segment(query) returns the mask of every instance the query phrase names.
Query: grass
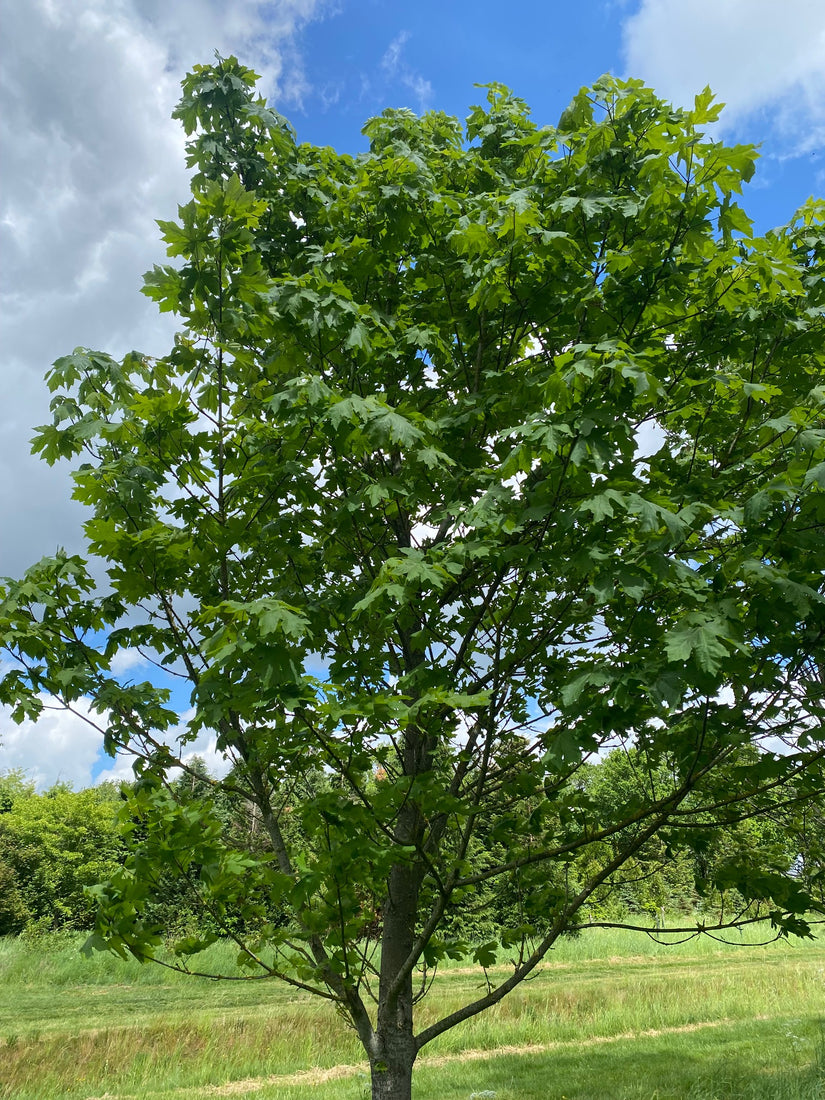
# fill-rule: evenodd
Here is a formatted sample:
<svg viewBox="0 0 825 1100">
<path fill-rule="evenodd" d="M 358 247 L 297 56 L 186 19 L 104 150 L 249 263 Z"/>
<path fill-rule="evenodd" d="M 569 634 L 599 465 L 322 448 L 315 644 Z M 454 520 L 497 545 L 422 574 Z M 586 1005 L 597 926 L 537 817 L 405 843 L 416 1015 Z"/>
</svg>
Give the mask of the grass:
<svg viewBox="0 0 825 1100">
<path fill-rule="evenodd" d="M 667 947 L 636 934 L 595 930 L 559 945 L 539 974 L 491 1010 L 443 1036 L 423 1051 L 414 1075 L 416 1100 L 468 1100 L 471 1094 L 493 1093 L 501 1100 L 825 1100 L 825 942 L 725 945 L 705 939 Z M 210 982 L 100 955 L 88 961 L 78 955 L 76 941 L 0 940 L 0 1097 L 18 1100 L 75 1100 L 104 1096 L 188 1100 L 227 1095 L 273 1100 L 360 1100 L 364 1094 L 363 1057 L 352 1033 L 325 1002 L 301 996 L 274 982 Z M 441 972 L 419 1018 L 422 1024 L 479 994 L 484 976 L 477 969 L 455 965 Z M 216 944 L 205 963 L 231 964 L 229 948 Z"/>
</svg>

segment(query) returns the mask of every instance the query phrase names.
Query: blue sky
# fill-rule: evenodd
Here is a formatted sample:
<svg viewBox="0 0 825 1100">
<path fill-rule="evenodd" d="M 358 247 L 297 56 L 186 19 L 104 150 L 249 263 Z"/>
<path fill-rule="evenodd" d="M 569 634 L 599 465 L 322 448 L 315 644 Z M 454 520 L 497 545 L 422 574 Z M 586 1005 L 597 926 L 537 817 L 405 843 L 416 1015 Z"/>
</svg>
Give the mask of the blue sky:
<svg viewBox="0 0 825 1100">
<path fill-rule="evenodd" d="M 621 21 L 618 7 L 596 4 L 588 11 L 574 5 L 481 3 L 474 5 L 446 1 L 441 3 L 424 2 L 413 5 L 369 3 L 340 8 L 338 14 L 307 31 L 314 47 L 306 56 L 307 80 L 313 89 L 296 118 L 307 140 L 353 147 L 363 118 L 399 101 L 418 109 L 434 107 L 462 116 L 476 95 L 472 85 L 495 80 L 509 85 L 552 122 L 577 88 L 606 69 L 619 67 Z"/>
<path fill-rule="evenodd" d="M 473 84 L 494 81 L 507 84 L 530 105 L 537 123 L 553 124 L 576 91 L 605 72 L 640 77 L 673 102 L 686 103 L 708 83 L 728 105 L 716 132 L 727 141 L 761 142 L 762 158 L 743 202 L 759 233 L 786 220 L 809 195 L 825 195 L 825 2 L 819 0 L 512 0 L 508 3 L 485 0 L 273 0 L 0 0 L 4 42 L 0 105 L 3 186 L 0 201 L 0 342 L 5 382 L 0 412 L 0 508 L 6 520 L 0 540 L 0 575 L 16 575 L 59 544 L 80 551 L 82 512 L 71 500 L 66 470 L 48 468 L 28 456 L 32 428 L 49 417 L 43 373 L 54 359 L 81 344 L 121 355 L 132 348 L 163 355 L 172 338 L 174 325 L 139 294 L 142 273 L 165 257 L 154 219 L 171 218 L 187 194 L 182 133 L 169 117 L 185 70 L 220 53 L 234 53 L 262 74 L 261 90 L 293 123 L 301 139 L 354 152 L 364 147 L 361 125 L 388 105 L 439 109 L 461 117 L 484 95 Z M 79 716 L 50 711 L 41 722 L 18 729 L 0 709 L 0 768 L 23 767 L 42 787 L 62 778 L 82 787 L 100 772 L 100 735 Z M 127 765 L 106 761 L 101 774 L 124 775 Z M 123 672 L 143 679 L 148 671 L 136 664 Z M 195 746 L 213 760 L 210 744 Z"/>
<path fill-rule="evenodd" d="M 629 0 L 585 0 L 580 4 L 527 2 L 499 3 L 426 0 L 415 5 L 371 2 L 339 5 L 334 13 L 308 27 L 303 34 L 306 92 L 292 110 L 281 104 L 305 140 L 355 152 L 365 144 L 358 134 L 365 119 L 389 105 L 440 109 L 460 117 L 483 95 L 473 85 L 494 80 L 508 85 L 529 104 L 538 123 L 554 123 L 577 90 L 605 72 L 644 78 L 666 97 L 685 103 L 708 83 L 731 103 L 719 131 L 728 140 L 761 143 L 764 156 L 746 204 L 761 231 L 781 222 L 812 193 L 823 193 L 823 118 L 805 102 L 825 72 L 825 17 L 822 4 L 721 0 L 717 3 L 634 3 Z M 787 58 L 776 55 L 774 34 L 787 30 Z M 810 59 L 800 48 L 800 39 L 809 25 Z M 686 25 L 695 31 L 695 40 L 683 40 Z M 691 56 L 679 65 L 680 43 Z"/>
</svg>

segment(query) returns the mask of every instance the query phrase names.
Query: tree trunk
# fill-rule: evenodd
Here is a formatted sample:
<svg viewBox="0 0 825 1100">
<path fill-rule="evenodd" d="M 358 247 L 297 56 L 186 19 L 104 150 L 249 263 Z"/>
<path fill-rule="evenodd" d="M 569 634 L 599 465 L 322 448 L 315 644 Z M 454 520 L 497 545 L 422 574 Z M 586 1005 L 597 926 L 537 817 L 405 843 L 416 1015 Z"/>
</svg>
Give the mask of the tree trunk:
<svg viewBox="0 0 825 1100">
<path fill-rule="evenodd" d="M 381 1043 L 384 1052 L 383 1057 L 378 1057 L 371 1060 L 371 1100 L 411 1100 L 412 1071 L 416 1053 L 412 1033 L 406 1035 L 400 1032 L 395 1035 L 385 1037 Z"/>
<path fill-rule="evenodd" d="M 373 1046 L 370 1053 L 372 1100 L 411 1100 L 412 1070 L 417 1051 L 413 1029 L 413 974 L 409 966 L 410 954 L 413 946 L 422 869 L 415 863 L 398 863 L 390 871 L 383 913 L 382 953 L 380 971 L 378 1013 Z M 398 831 L 411 838 L 419 821 L 417 810 L 409 805 L 399 813 Z"/>
</svg>

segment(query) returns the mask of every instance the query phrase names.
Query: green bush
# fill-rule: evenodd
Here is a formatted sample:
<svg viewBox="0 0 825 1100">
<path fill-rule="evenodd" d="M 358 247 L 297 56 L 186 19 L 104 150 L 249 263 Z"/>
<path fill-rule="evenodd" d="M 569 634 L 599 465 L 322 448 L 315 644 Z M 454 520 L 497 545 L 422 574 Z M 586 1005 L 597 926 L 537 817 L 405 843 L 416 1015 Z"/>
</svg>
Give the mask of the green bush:
<svg viewBox="0 0 825 1100">
<path fill-rule="evenodd" d="M 19 791 L 0 815 L 0 934 L 18 933 L 27 929 L 50 930 L 91 928 L 93 924 L 93 903 L 85 894 L 86 888 L 110 876 L 119 864 L 122 846 L 115 824 L 115 807 L 109 790 L 92 789 L 76 792 L 59 784 L 40 796 L 30 789 Z"/>
</svg>

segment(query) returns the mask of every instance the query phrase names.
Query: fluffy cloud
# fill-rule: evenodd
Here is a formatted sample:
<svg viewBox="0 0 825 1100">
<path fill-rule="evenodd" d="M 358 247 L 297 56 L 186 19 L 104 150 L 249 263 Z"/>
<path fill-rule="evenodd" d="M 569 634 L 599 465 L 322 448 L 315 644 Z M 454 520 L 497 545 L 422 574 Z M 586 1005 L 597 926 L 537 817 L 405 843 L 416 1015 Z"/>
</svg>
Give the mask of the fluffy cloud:
<svg viewBox="0 0 825 1100">
<path fill-rule="evenodd" d="M 5 397 L 0 408 L 0 515 L 21 517 L 0 545 L 0 575 L 17 575 L 32 561 L 62 545 L 79 549 L 79 510 L 71 504 L 65 470 L 50 470 L 27 456 L 33 426 L 48 420 L 48 398 L 41 377 L 54 359 L 80 345 L 103 348 L 118 356 L 133 348 L 158 355 L 168 349 L 174 323 L 138 293 L 143 272 L 164 256 L 154 219 L 174 217 L 177 203 L 188 198 L 182 130 L 168 117 L 179 95 L 179 80 L 189 66 L 211 59 L 214 51 L 239 54 L 264 75 L 263 89 L 280 102 L 298 102 L 306 88 L 295 38 L 303 23 L 320 13 L 322 0 L 103 0 L 26 0 L 0 0 L 6 55 L 0 81 L 0 142 L 4 151 L 4 185 L 0 216 L 0 252 L 3 256 L 0 308 Z"/>
<path fill-rule="evenodd" d="M 262 74 L 262 90 L 277 102 L 295 105 L 307 91 L 296 36 L 306 22 L 323 14 L 325 0 L 40 0 L 0 0 L 0 18 L 7 47 L 0 79 L 0 143 L 3 149 L 4 188 L 0 208 L 0 339 L 4 385 L 0 413 L 0 511 L 5 521 L 0 547 L 0 575 L 19 576 L 26 566 L 59 546 L 81 550 L 81 508 L 71 501 L 68 474 L 62 466 L 51 469 L 28 455 L 33 427 L 49 420 L 48 395 L 41 378 L 52 361 L 80 344 L 122 355 L 133 347 L 153 355 L 167 351 L 175 323 L 139 293 L 144 272 L 165 257 L 154 219 L 175 217 L 176 205 L 189 197 L 182 130 L 169 116 L 180 94 L 179 80 L 193 64 L 211 61 L 214 51 L 236 54 Z M 74 713 L 55 708 L 17 728 L 0 708 L 0 771 L 20 766 L 41 788 L 61 779 L 79 788 L 107 778 L 130 778 L 131 759 L 102 756 L 102 736 L 88 707 L 80 704 Z M 186 751 L 202 755 L 214 772 L 227 769 L 211 738 L 205 737 Z M 125 672 L 140 663 L 139 654 L 122 654 L 118 671 Z"/>
<path fill-rule="evenodd" d="M 110 671 L 114 676 L 119 677 L 132 670 L 139 667 L 145 668 L 150 664 L 137 648 L 127 648 L 117 651 L 111 660 L 110 665 Z"/>
<path fill-rule="evenodd" d="M 100 716 L 93 715 L 87 705 L 81 701 L 74 714 L 59 707 L 45 710 L 37 721 L 26 721 L 18 726 L 14 724 L 5 709 L 0 709 L 0 771 L 19 767 L 41 789 L 59 781 L 66 782 L 78 788 L 90 785 L 92 772 L 102 746 L 102 736 L 95 726 Z"/>
<path fill-rule="evenodd" d="M 133 779 L 132 756 L 124 753 L 112 758 L 103 753 L 102 717 L 92 712 L 90 706 L 82 699 L 70 711 L 44 697 L 45 709 L 36 721 L 27 720 L 20 725 L 14 724 L 6 708 L 0 708 L 0 773 L 19 768 L 41 791 L 57 782 L 65 782 L 78 790 L 108 780 L 119 781 Z M 186 747 L 182 760 L 187 762 L 197 755 L 203 759 L 212 774 L 218 776 L 226 774 L 231 763 L 217 750 L 215 734 L 207 732 Z M 180 725 L 169 731 L 165 741 L 176 751 L 176 739 L 194 712 L 189 710 L 180 715 Z"/>
<path fill-rule="evenodd" d="M 765 109 L 789 139 L 808 148 L 811 142 L 821 141 L 825 120 L 825 6 L 820 0 L 736 0 L 642 0 L 637 10 L 624 24 L 624 57 L 628 74 L 644 78 L 662 94 L 680 104 L 692 104 L 694 94 L 708 84 L 727 106 L 724 118 L 727 125 L 757 110 Z"/>
</svg>

